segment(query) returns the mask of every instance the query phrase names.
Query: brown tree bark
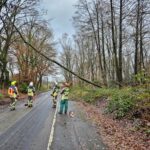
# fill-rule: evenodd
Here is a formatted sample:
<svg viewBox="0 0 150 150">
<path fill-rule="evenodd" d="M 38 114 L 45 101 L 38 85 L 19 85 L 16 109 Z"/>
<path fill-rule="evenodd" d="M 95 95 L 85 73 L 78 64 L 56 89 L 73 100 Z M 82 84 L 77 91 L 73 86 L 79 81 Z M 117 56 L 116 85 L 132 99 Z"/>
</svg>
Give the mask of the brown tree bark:
<svg viewBox="0 0 150 150">
<path fill-rule="evenodd" d="M 137 11 L 136 24 L 136 28 L 135 43 L 135 49 L 134 64 L 134 74 L 136 75 L 139 71 L 139 27 L 140 13 L 140 0 L 137 0 L 138 4 L 137 5 Z"/>
<path fill-rule="evenodd" d="M 123 2 L 124 1 L 120 0 L 120 12 L 119 27 L 119 56 L 118 54 L 119 58 L 119 59 L 118 63 L 119 61 L 118 68 L 118 82 L 121 83 L 122 83 L 122 19 L 123 21 L 122 16 Z"/>
</svg>

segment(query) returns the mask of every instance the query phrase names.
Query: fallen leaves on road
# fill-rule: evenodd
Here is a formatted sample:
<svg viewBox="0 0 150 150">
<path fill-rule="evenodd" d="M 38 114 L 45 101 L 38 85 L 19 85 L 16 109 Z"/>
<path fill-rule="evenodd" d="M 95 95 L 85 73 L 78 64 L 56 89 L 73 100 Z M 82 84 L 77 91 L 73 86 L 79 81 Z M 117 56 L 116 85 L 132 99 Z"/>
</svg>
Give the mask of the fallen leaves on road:
<svg viewBox="0 0 150 150">
<path fill-rule="evenodd" d="M 94 121 L 92 122 L 98 126 L 98 131 L 102 137 L 105 144 L 106 143 L 108 145 L 111 150 L 146 150 L 150 149 L 150 140 L 148 136 L 144 133 L 140 133 L 142 132 L 132 130 L 132 124 L 129 123 L 128 120 L 124 120 L 120 121 L 119 120 L 115 120 L 111 117 L 107 115 L 103 114 L 103 112 L 102 110 L 104 106 L 103 105 L 98 108 L 92 105 L 91 105 L 83 103 L 79 105 L 86 111 L 87 120 L 88 119 Z"/>
</svg>

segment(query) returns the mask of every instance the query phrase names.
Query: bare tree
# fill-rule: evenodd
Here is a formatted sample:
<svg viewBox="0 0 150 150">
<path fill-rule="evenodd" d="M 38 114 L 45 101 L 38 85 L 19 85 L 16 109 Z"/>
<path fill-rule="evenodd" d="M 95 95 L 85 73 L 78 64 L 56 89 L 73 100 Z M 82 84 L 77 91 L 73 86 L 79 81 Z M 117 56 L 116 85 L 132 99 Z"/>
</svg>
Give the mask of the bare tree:
<svg viewBox="0 0 150 150">
<path fill-rule="evenodd" d="M 0 6 L 0 14 L 1 12 L 0 18 L 0 22 L 1 26 L 0 33 L 1 34 L 0 39 L 0 81 L 3 85 L 3 83 L 7 83 L 9 80 L 9 72 L 7 68 L 8 61 L 7 57 L 10 46 L 14 40 L 13 35 L 14 37 L 15 32 L 13 24 L 15 24 L 19 19 L 23 17 L 23 14 L 26 15 L 33 11 L 34 9 L 32 11 L 33 6 L 35 3 L 35 1 L 27 0 L 19 1 L 21 0 L 9 0 L 5 1 L 1 1 Z"/>
<path fill-rule="evenodd" d="M 18 40 L 14 42 L 13 47 L 15 52 L 14 55 L 17 59 L 18 69 L 19 70 L 20 82 L 27 82 L 34 81 L 34 82 L 40 89 L 42 82 L 42 77 L 45 75 L 51 74 L 55 73 L 54 65 L 48 61 L 39 56 L 31 47 L 25 45 L 23 40 L 19 38 L 18 39 Z M 29 43 L 33 45 L 35 45 L 36 48 L 44 54 L 52 58 L 55 58 L 56 54 L 54 47 L 53 36 L 52 31 L 45 25 L 47 24 L 41 24 L 34 18 L 31 20 L 27 22 L 29 23 L 22 27 L 22 32 L 24 35 L 24 36 Z"/>
<path fill-rule="evenodd" d="M 95 65 L 94 74 L 97 75 L 97 71 L 99 72 L 99 76 L 102 78 L 97 80 L 103 79 L 103 84 L 107 78 L 107 82 L 111 82 L 112 79 L 116 85 L 122 86 L 126 79 L 131 79 L 133 73 L 136 74 L 142 70 L 143 67 L 148 73 L 147 67 L 149 55 L 150 55 L 148 51 L 149 47 L 149 31 L 148 31 L 150 19 L 149 18 L 149 9 L 150 3 L 148 0 L 144 1 L 140 0 L 127 0 L 129 1 L 123 0 L 110 0 L 109 2 L 104 0 L 80 0 L 76 6 L 77 10 L 74 17 L 74 21 L 75 27 L 77 31 L 76 35 L 81 35 L 85 37 L 84 39 L 88 39 L 90 37 L 93 39 L 97 52 L 98 59 L 95 59 Z M 84 45 L 83 50 L 86 56 L 87 54 L 86 47 Z M 84 64 L 84 76 L 88 70 Z M 86 62 L 92 59 L 85 57 Z M 88 48 L 91 44 L 89 41 Z"/>
<path fill-rule="evenodd" d="M 67 34 L 64 34 L 62 37 L 62 39 L 60 41 L 61 46 L 63 50 L 63 52 L 61 54 L 60 58 L 63 65 L 69 69 L 72 70 L 73 66 L 73 61 L 72 63 L 73 55 L 73 51 L 70 41 L 71 43 L 70 39 L 69 39 Z M 64 76 L 66 80 L 66 81 L 71 82 L 72 82 L 73 78 L 71 73 L 66 71 L 67 70 L 62 71 L 64 72 Z"/>
</svg>

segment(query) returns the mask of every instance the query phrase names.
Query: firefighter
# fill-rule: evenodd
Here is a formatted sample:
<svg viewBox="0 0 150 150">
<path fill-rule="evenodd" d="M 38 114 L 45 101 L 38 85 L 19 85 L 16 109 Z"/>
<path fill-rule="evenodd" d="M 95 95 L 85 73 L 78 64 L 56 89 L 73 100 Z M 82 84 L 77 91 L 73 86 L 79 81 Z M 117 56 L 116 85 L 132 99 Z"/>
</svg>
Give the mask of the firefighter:
<svg viewBox="0 0 150 150">
<path fill-rule="evenodd" d="M 8 90 L 8 94 L 11 100 L 10 106 L 10 110 L 15 110 L 16 108 L 17 99 L 19 95 L 18 88 L 17 90 L 16 84 L 17 82 L 16 81 L 13 81 L 12 80 L 11 85 Z"/>
<path fill-rule="evenodd" d="M 68 101 L 69 97 L 68 99 L 70 88 L 69 90 L 70 84 L 66 83 L 65 82 L 64 87 L 61 92 L 60 94 L 61 94 L 60 108 L 59 114 L 62 114 L 63 112 L 64 109 L 64 113 L 67 114 L 68 108 Z"/>
<path fill-rule="evenodd" d="M 28 88 L 27 87 L 28 100 L 27 106 L 30 107 L 34 106 L 33 105 L 33 98 L 35 94 L 35 87 L 33 86 L 33 82 L 30 82 Z"/>
<path fill-rule="evenodd" d="M 59 90 L 59 86 L 56 84 L 53 89 L 52 92 L 51 96 L 54 98 L 52 98 L 53 104 L 53 106 L 51 107 L 56 108 L 57 100 L 57 98 Z"/>
</svg>

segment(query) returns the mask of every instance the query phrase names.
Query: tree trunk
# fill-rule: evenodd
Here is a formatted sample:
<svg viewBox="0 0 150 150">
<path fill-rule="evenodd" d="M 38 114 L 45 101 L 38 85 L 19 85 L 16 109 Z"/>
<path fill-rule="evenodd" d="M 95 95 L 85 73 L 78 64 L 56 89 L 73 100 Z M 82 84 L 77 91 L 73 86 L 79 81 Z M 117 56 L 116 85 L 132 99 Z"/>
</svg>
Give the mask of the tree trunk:
<svg viewBox="0 0 150 150">
<path fill-rule="evenodd" d="M 141 6 L 141 11 L 140 16 L 141 14 L 140 19 L 140 71 L 144 68 L 145 68 L 144 62 L 143 51 L 143 3 Z"/>
<path fill-rule="evenodd" d="M 137 13 L 136 28 L 135 43 L 135 57 L 134 62 L 135 60 L 134 69 L 134 74 L 136 75 L 138 73 L 139 69 L 139 58 L 138 60 L 139 52 L 139 45 L 138 47 L 139 43 L 139 27 L 140 13 L 140 0 L 136 0 L 138 1 L 138 2 L 137 6 L 138 4 L 137 9 Z"/>
<path fill-rule="evenodd" d="M 114 24 L 115 26 L 114 21 L 114 11 L 113 4 L 112 0 L 110 0 L 111 8 L 111 20 L 112 26 L 111 24 L 112 38 L 113 50 L 115 62 L 115 67 L 116 69 L 115 68 L 116 72 L 117 82 L 119 78 L 118 73 L 118 64 L 117 51 L 117 46 L 115 37 L 115 33 Z"/>
<path fill-rule="evenodd" d="M 105 53 L 105 47 L 104 34 L 104 28 L 103 15 L 101 11 L 101 25 L 102 39 L 102 47 L 103 61 L 103 77 L 104 83 L 107 87 L 107 77 L 106 66 Z"/>
<path fill-rule="evenodd" d="M 122 12 L 123 4 L 122 0 L 120 0 L 120 16 L 119 31 L 119 56 L 118 54 L 119 58 L 118 71 L 118 82 L 121 83 L 122 83 Z M 121 85 L 120 83 L 119 85 Z"/>
</svg>

